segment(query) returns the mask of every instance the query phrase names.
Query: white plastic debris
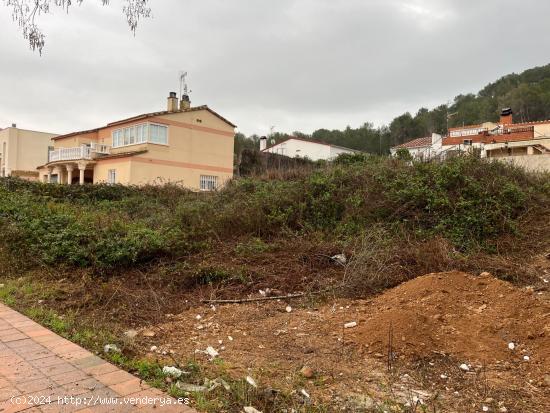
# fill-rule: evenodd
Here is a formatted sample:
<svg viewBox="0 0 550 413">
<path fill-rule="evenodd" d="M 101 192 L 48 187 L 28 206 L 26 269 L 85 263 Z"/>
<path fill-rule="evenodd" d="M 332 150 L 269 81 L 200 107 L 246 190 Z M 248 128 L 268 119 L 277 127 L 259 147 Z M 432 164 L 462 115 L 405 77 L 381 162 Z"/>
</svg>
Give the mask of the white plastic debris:
<svg viewBox="0 0 550 413">
<path fill-rule="evenodd" d="M 262 413 L 262 412 L 251 406 L 247 406 L 243 408 L 243 411 L 246 413 Z"/>
<path fill-rule="evenodd" d="M 530 357 L 528 355 L 524 355 L 526 356 L 523 356 L 523 360 L 526 361 L 530 361 Z"/>
<path fill-rule="evenodd" d="M 459 367 L 462 371 L 466 371 L 466 372 L 470 370 L 469 366 L 468 365 L 463 363 L 463 365 L 462 363 Z"/>
<path fill-rule="evenodd" d="M 256 381 L 250 376 L 246 376 L 246 380 L 248 384 L 249 383 L 252 387 L 256 388 L 258 387 Z"/>
<path fill-rule="evenodd" d="M 353 321 L 354 322 L 349 322 L 345 324 L 344 323 L 344 328 L 349 329 L 349 328 L 353 328 L 357 326 L 357 322 Z"/>
<path fill-rule="evenodd" d="M 124 334 L 126 337 L 132 339 L 136 337 L 138 333 L 136 330 L 132 329 L 125 331 Z"/>
<path fill-rule="evenodd" d="M 207 387 L 198 385 L 185 383 L 177 382 L 176 385 L 179 389 L 188 392 L 205 392 L 207 389 Z"/>
<path fill-rule="evenodd" d="M 184 372 L 176 367 L 172 366 L 164 366 L 162 371 L 164 375 L 169 376 L 174 378 L 178 378 L 182 376 Z"/>
<path fill-rule="evenodd" d="M 331 259 L 335 262 L 341 265 L 345 265 L 347 263 L 347 259 L 345 255 L 343 254 L 338 254 L 331 257 Z"/>
<path fill-rule="evenodd" d="M 508 346 L 509 350 L 514 350 L 515 348 L 515 343 L 511 342 L 507 344 L 509 345 Z"/>
<path fill-rule="evenodd" d="M 152 347 L 151 345 L 150 351 L 152 352 L 156 352 L 158 349 L 158 347 L 153 345 Z"/>
<path fill-rule="evenodd" d="M 202 316 L 200 315 L 196 315 L 195 319 L 196 317 L 196 320 L 201 320 L 202 318 Z"/>
<path fill-rule="evenodd" d="M 121 351 L 116 344 L 106 344 L 104 347 L 104 352 L 107 353 L 121 353 Z"/>
<path fill-rule="evenodd" d="M 487 406 L 482 406 L 482 408 L 483 412 L 487 412 L 489 411 L 489 407 Z"/>
<path fill-rule="evenodd" d="M 310 396 L 308 392 L 304 389 L 301 389 L 300 393 L 307 398 L 310 398 Z"/>
<path fill-rule="evenodd" d="M 443 374 L 441 374 L 440 377 L 442 379 L 446 379 L 449 377 L 447 375 Z"/>
<path fill-rule="evenodd" d="M 261 290 L 260 288 L 259 293 L 260 295 L 264 297 L 266 296 L 266 292 L 265 290 Z"/>
<path fill-rule="evenodd" d="M 290 306 L 286 306 L 285 311 L 286 309 L 287 314 L 288 313 L 292 312 L 292 307 Z"/>
<path fill-rule="evenodd" d="M 211 346 L 208 346 L 206 349 L 206 353 L 212 358 L 214 358 L 218 356 L 219 355 L 218 351 Z"/>
<path fill-rule="evenodd" d="M 228 336 L 228 340 L 231 341 L 233 341 L 233 337 L 232 336 Z"/>
</svg>

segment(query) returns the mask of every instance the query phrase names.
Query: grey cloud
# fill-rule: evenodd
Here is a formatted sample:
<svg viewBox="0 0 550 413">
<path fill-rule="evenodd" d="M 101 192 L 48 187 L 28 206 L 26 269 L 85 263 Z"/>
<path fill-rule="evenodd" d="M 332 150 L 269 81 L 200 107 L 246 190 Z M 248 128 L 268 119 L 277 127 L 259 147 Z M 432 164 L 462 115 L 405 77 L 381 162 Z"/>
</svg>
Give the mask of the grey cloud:
<svg viewBox="0 0 550 413">
<path fill-rule="evenodd" d="M 275 0 L 151 0 L 154 18 L 141 22 L 135 37 L 129 32 L 116 1 L 108 8 L 100 7 L 96 1 L 87 0 L 82 7 L 73 9 L 68 16 L 58 12 L 42 20 L 48 36 L 43 57 L 29 51 L 5 8 L 0 8 L 0 127 L 15 121 L 23 127 L 63 132 L 96 126 L 118 118 L 162 108 L 168 91 L 177 89 L 177 71 L 188 69 L 194 104 L 207 104 L 239 125 L 244 134 L 265 133 L 272 124 L 282 131 L 302 130 L 308 132 L 321 127 L 338 128 L 370 121 L 381 124 L 404 112 L 445 102 L 459 93 L 476 91 L 486 83 L 510 72 L 548 63 L 546 55 L 550 42 L 546 29 L 550 6 L 547 2 L 527 0 L 520 3 L 507 0 Z"/>
</svg>

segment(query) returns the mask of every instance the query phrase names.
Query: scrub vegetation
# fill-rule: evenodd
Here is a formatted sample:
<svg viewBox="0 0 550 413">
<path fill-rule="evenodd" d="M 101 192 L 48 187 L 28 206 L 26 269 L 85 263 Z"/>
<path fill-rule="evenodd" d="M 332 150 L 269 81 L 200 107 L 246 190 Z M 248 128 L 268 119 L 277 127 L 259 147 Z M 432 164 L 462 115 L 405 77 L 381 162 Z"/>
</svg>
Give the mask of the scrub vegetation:
<svg viewBox="0 0 550 413">
<path fill-rule="evenodd" d="M 189 313 L 213 311 L 200 300 L 257 297 L 259 288 L 274 294 L 305 293 L 303 299 L 292 300 L 292 317 L 299 317 L 299 307 L 317 309 L 336 301 L 368 297 L 429 272 L 460 270 L 476 273 L 486 271 L 520 286 L 534 285 L 539 275 L 527 258 L 547 251 L 550 246 L 550 177 L 467 156 L 454 158 L 442 163 L 424 163 L 362 155 L 345 155 L 330 163 L 296 165 L 234 180 L 227 187 L 212 193 L 195 193 L 170 184 L 162 187 L 74 186 L 33 183 L 11 178 L 0 178 L 0 300 L 71 340 L 103 356 L 175 396 L 187 395 L 162 375 L 162 366 L 176 363 L 191 374 L 185 380 L 199 386 L 218 377 L 231 385 L 231 392 L 219 386 L 215 391 L 190 394 L 194 406 L 203 411 L 240 411 L 247 403 L 265 411 L 332 411 L 325 399 L 306 405 L 297 391 L 308 382 L 297 373 L 290 382 L 274 382 L 278 373 L 265 364 L 245 373 L 229 352 L 213 362 L 197 357 L 199 347 L 177 352 L 167 360 L 148 349 L 169 339 L 158 332 L 154 338 L 139 337 L 132 342 L 123 333 L 129 329 L 144 331 Z M 233 312 L 237 324 L 251 327 L 249 312 L 265 308 L 243 305 Z M 256 374 L 276 390 L 252 389 L 243 381 L 247 374 Z M 314 379 L 319 394 L 339 382 Z M 266 324 L 276 319 L 278 303 L 270 302 Z M 115 343 L 123 353 L 103 354 L 104 344 Z M 348 261 L 341 266 L 330 257 L 343 253 Z M 181 328 L 195 328 L 185 318 Z"/>
<path fill-rule="evenodd" d="M 414 163 L 360 155 L 340 157 L 337 162 L 300 173 L 280 173 L 278 178 L 264 179 L 260 176 L 236 180 L 216 193 L 194 193 L 175 186 L 132 188 L 121 186 L 57 186 L 5 178 L 0 181 L 0 239 L 15 255 L 40 264 L 91 268 L 98 272 L 107 272 L 165 258 L 177 258 L 203 249 L 214 248 L 221 242 L 243 239 L 237 248 L 238 253 L 262 252 L 273 239 L 312 235 L 337 244 L 350 245 L 374 227 L 383 229 L 388 239 L 410 237 L 423 240 L 441 236 L 460 252 L 495 251 L 503 237 L 521 236 L 521 227 L 533 219 L 540 221 L 547 211 L 550 192 L 548 176 L 535 176 L 499 163 L 487 163 L 472 157 L 459 157 L 443 163 Z"/>
</svg>

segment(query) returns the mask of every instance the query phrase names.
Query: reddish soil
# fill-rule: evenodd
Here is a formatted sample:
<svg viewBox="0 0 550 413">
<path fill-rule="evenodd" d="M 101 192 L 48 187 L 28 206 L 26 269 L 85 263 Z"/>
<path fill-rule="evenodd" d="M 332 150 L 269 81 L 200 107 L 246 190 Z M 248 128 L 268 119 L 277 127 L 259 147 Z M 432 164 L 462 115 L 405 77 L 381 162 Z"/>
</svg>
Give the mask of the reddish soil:
<svg viewBox="0 0 550 413">
<path fill-rule="evenodd" d="M 173 352 L 183 360 L 195 357 L 210 369 L 212 375 L 226 373 L 238 378 L 250 373 L 263 385 L 290 391 L 305 388 L 316 402 L 366 409 L 386 403 L 390 399 L 406 403 L 416 393 L 439 411 L 479 412 L 484 404 L 494 412 L 506 406 L 507 412 L 550 412 L 550 398 L 548 394 L 550 383 L 550 307 L 547 293 L 516 287 L 490 276 L 473 276 L 457 272 L 424 275 L 388 291 L 371 300 L 336 300 L 329 305 L 305 301 L 269 302 L 193 308 L 171 317 L 165 323 L 151 327 L 157 334 L 151 338 L 140 338 L 145 353 L 152 344 Z M 223 363 L 209 363 L 206 355 L 195 350 L 204 350 L 210 345 L 218 350 Z M 391 372 L 386 371 L 390 326 L 393 330 L 393 353 Z M 304 365 L 312 366 L 316 376 L 308 381 L 298 373 Z M 358 322 L 355 328 L 343 329 L 344 322 Z M 469 364 L 470 372 L 459 370 L 460 363 Z M 288 304 L 294 307 L 290 313 L 284 310 Z M 510 342 L 516 343 L 513 351 L 507 347 Z M 148 357 L 161 357 L 150 353 Z"/>
<path fill-rule="evenodd" d="M 368 345 L 377 351 L 387 351 L 389 327 L 393 327 L 393 351 L 404 358 L 430 356 L 435 350 L 462 360 L 486 364 L 521 359 L 527 354 L 533 363 L 550 366 L 550 306 L 540 300 L 532 289 L 520 289 L 489 275 L 476 277 L 456 272 L 425 275 L 382 294 L 370 304 L 371 311 L 364 323 L 353 331 L 353 340 L 360 345 Z M 515 350 L 510 352 L 509 343 L 515 343 Z"/>
</svg>

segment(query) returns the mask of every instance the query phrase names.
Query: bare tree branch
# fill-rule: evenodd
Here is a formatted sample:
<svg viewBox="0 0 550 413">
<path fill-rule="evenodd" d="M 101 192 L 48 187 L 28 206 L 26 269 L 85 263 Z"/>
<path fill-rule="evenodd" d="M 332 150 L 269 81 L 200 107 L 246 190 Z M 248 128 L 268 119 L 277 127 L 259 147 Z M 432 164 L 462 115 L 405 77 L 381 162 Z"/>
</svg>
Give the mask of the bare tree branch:
<svg viewBox="0 0 550 413">
<path fill-rule="evenodd" d="M 45 35 L 36 22 L 38 16 L 49 13 L 52 7 L 56 7 L 64 10 L 68 12 L 69 8 L 75 3 L 79 5 L 85 0 L 2 0 L 5 5 L 11 9 L 12 18 L 19 26 L 22 30 L 23 37 L 29 41 L 29 46 L 34 51 L 38 50 L 41 55 L 45 44 Z M 135 33 L 138 23 L 141 18 L 148 18 L 151 14 L 151 10 L 148 6 L 149 0 L 124 0 L 124 5 L 122 10 L 126 18 L 131 31 Z M 109 5 L 110 0 L 100 0 L 103 6 Z"/>
</svg>

